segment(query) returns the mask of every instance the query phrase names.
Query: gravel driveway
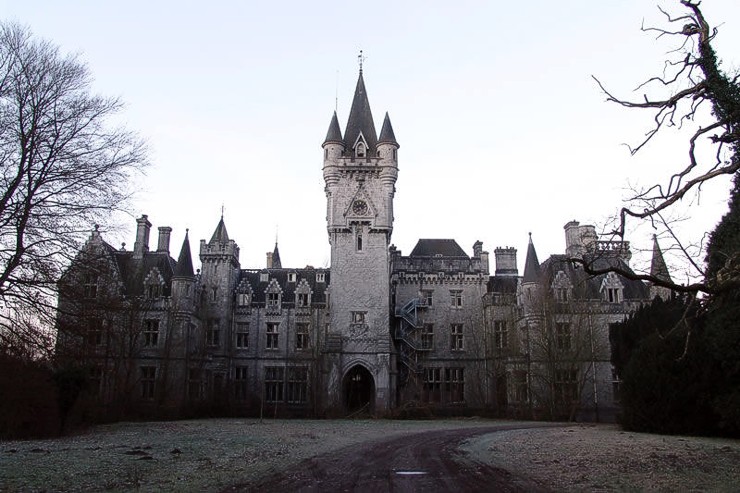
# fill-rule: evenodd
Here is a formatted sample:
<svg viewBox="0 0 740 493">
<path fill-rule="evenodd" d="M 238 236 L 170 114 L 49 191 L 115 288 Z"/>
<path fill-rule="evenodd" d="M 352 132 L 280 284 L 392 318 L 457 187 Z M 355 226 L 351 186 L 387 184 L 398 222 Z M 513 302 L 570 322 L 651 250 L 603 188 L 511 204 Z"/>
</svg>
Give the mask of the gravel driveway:
<svg viewBox="0 0 740 493">
<path fill-rule="evenodd" d="M 217 491 L 234 484 L 248 484 L 312 457 L 358 443 L 388 439 L 407 434 L 474 427 L 517 426 L 514 422 L 469 419 L 430 421 L 344 420 L 279 420 L 215 419 L 211 420 L 114 424 L 94 427 L 83 434 L 52 440 L 14 441 L 0 442 L 0 491 L 99 491 L 103 490 L 178 491 Z M 549 489 L 618 490 L 630 489 L 675 490 L 737 490 L 740 480 L 740 441 L 702 438 L 668 437 L 620 432 L 615 426 L 564 425 L 557 428 L 529 430 L 510 430 L 482 436 L 466 443 L 462 448 L 473 458 L 525 476 Z"/>
</svg>

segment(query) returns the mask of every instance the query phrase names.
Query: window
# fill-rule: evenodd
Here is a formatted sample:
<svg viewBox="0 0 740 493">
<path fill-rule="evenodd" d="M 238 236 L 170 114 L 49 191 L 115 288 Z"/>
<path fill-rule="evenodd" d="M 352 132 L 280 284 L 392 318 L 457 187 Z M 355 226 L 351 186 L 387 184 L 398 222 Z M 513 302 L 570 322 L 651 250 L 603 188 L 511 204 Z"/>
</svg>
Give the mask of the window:
<svg viewBox="0 0 740 493">
<path fill-rule="evenodd" d="M 234 370 L 234 384 L 235 398 L 238 400 L 246 400 L 248 392 L 247 367 L 243 366 L 237 366 Z"/>
<path fill-rule="evenodd" d="M 219 320 L 211 320 L 211 324 L 206 334 L 206 342 L 208 346 L 220 346 L 220 329 Z"/>
<path fill-rule="evenodd" d="M 286 390 L 288 403 L 305 403 L 307 399 L 308 383 L 308 367 L 291 367 L 287 369 L 287 386 Z"/>
<path fill-rule="evenodd" d="M 276 309 L 280 307 L 280 293 L 274 292 L 272 292 L 267 294 L 267 307 L 269 308 Z"/>
<path fill-rule="evenodd" d="M 556 348 L 561 351 L 566 351 L 571 349 L 571 327 L 569 323 L 556 323 Z"/>
<path fill-rule="evenodd" d="M 422 400 L 425 402 L 441 402 L 442 376 L 442 368 L 424 368 L 424 379 L 422 393 Z"/>
<path fill-rule="evenodd" d="M 91 395 L 95 396 L 99 396 L 102 392 L 103 380 L 103 368 L 99 366 L 95 366 L 90 368 L 88 378 L 88 389 Z"/>
<path fill-rule="evenodd" d="M 356 148 L 356 156 L 359 157 L 365 157 L 366 151 L 366 150 L 365 146 L 363 142 L 358 142 Z"/>
<path fill-rule="evenodd" d="M 265 272 L 261 273 L 260 274 L 260 282 L 268 282 L 269 280 L 269 273 Z"/>
<path fill-rule="evenodd" d="M 325 282 L 325 273 L 321 272 L 320 272 L 316 274 L 316 282 L 321 282 L 321 283 Z"/>
<path fill-rule="evenodd" d="M 148 319 L 144 321 L 143 336 L 143 343 L 144 347 L 155 347 L 158 345 L 159 329 L 159 320 Z"/>
<path fill-rule="evenodd" d="M 212 300 L 213 302 L 217 301 L 218 292 L 218 288 L 217 287 L 213 287 L 212 290 Z"/>
<path fill-rule="evenodd" d="M 309 305 L 309 293 L 298 293 L 297 298 L 297 306 L 300 307 L 308 307 Z"/>
<path fill-rule="evenodd" d="M 249 323 L 240 322 L 236 324 L 236 349 L 247 349 L 249 346 Z"/>
<path fill-rule="evenodd" d="M 421 330 L 421 340 L 420 349 L 427 350 L 432 350 L 434 347 L 434 324 L 424 324 Z"/>
<path fill-rule="evenodd" d="M 248 306 L 250 303 L 250 297 L 249 293 L 237 293 L 237 306 L 244 307 L 244 306 Z"/>
<path fill-rule="evenodd" d="M 155 393 L 156 371 L 156 367 L 150 366 L 142 366 L 140 369 L 141 397 L 146 400 L 150 400 L 154 399 Z"/>
<path fill-rule="evenodd" d="M 422 305 L 429 307 L 432 307 L 433 303 L 433 291 L 431 290 L 425 290 L 421 292 L 421 301 Z"/>
<path fill-rule="evenodd" d="M 363 239 L 361 234 L 358 234 L 356 240 L 356 247 L 357 251 L 362 251 L 363 249 Z"/>
<path fill-rule="evenodd" d="M 284 367 L 265 367 L 265 373 L 264 386 L 265 384 L 264 396 L 266 402 L 279 402 L 283 400 L 284 381 L 285 369 Z"/>
<path fill-rule="evenodd" d="M 200 369 L 189 369 L 188 376 L 188 396 L 190 400 L 201 400 L 205 398 L 205 385 L 203 371 Z"/>
<path fill-rule="evenodd" d="M 454 308 L 460 308 L 463 306 L 462 297 L 462 290 L 451 290 L 450 292 L 451 302 L 451 306 Z"/>
<path fill-rule="evenodd" d="M 508 328 L 505 320 L 494 320 L 494 348 L 501 350 L 508 348 Z"/>
<path fill-rule="evenodd" d="M 555 370 L 554 380 L 555 400 L 562 404 L 571 404 L 577 397 L 577 370 L 561 370 Z"/>
<path fill-rule="evenodd" d="M 555 298 L 557 302 L 567 302 L 569 299 L 568 292 L 568 288 L 555 288 L 554 290 L 555 294 Z"/>
<path fill-rule="evenodd" d="M 309 323 L 297 323 L 296 330 L 295 349 L 299 350 L 303 350 L 309 347 Z"/>
<path fill-rule="evenodd" d="M 156 299 L 160 297 L 161 295 L 161 287 L 159 284 L 155 284 L 151 283 L 153 284 L 148 284 L 146 287 L 146 297 L 149 299 Z"/>
<path fill-rule="evenodd" d="M 366 313 L 368 312 L 360 311 L 354 311 L 352 312 L 351 313 L 351 319 L 353 324 L 365 324 L 366 322 Z"/>
<path fill-rule="evenodd" d="M 296 273 L 290 272 L 292 273 L 288 273 L 288 282 L 294 283 L 295 281 L 296 283 Z"/>
<path fill-rule="evenodd" d="M 450 346 L 451 350 L 456 351 L 460 351 L 464 349 L 463 326 L 462 324 L 451 324 L 451 341 Z"/>
<path fill-rule="evenodd" d="M 613 403 L 620 403 L 620 394 L 621 380 L 615 368 L 612 367 L 611 371 L 612 377 L 612 387 Z"/>
<path fill-rule="evenodd" d="M 267 323 L 266 338 L 266 349 L 272 350 L 276 350 L 279 348 L 278 343 L 278 335 L 279 323 Z"/>
<path fill-rule="evenodd" d="M 621 290 L 618 288 L 605 288 L 605 300 L 611 303 L 617 303 L 621 302 Z"/>
<path fill-rule="evenodd" d="M 85 335 L 85 342 L 90 346 L 101 346 L 103 343 L 103 331 L 102 320 L 98 318 L 88 319 L 87 333 Z"/>
<path fill-rule="evenodd" d="M 83 277 L 83 294 L 84 298 L 91 299 L 95 299 L 97 296 L 98 282 L 98 278 L 97 274 L 90 272 L 86 272 Z"/>
<path fill-rule="evenodd" d="M 521 403 L 525 403 L 529 401 L 529 389 L 527 372 L 523 370 L 519 370 L 513 372 L 513 383 L 514 387 L 513 392 L 513 397 L 515 401 Z"/>
<path fill-rule="evenodd" d="M 464 368 L 445 368 L 445 388 L 449 403 L 460 403 L 464 402 Z"/>
</svg>

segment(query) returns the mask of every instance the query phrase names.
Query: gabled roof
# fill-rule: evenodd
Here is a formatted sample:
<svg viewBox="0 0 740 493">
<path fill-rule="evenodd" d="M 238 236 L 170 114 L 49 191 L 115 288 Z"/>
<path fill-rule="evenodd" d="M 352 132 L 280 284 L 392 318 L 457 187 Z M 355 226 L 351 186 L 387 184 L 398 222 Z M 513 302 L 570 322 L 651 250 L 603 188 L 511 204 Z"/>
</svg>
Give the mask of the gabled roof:
<svg viewBox="0 0 740 493">
<path fill-rule="evenodd" d="M 184 239 L 174 272 L 174 277 L 194 277 L 194 273 L 190 246 L 189 241 L 189 233 L 186 229 L 186 235 Z"/>
<path fill-rule="evenodd" d="M 454 239 L 420 239 L 412 251 L 409 257 L 433 257 L 437 256 L 452 257 L 462 257 L 469 258 L 462 248 L 457 243 Z"/>
<path fill-rule="evenodd" d="M 241 270 L 237 286 L 247 283 L 253 292 L 253 301 L 257 303 L 264 303 L 266 299 L 265 291 L 273 280 L 280 286 L 282 293 L 282 302 L 287 304 L 294 303 L 296 296 L 295 292 L 305 279 L 312 292 L 311 303 L 325 303 L 327 289 L 330 283 L 330 270 L 326 269 L 317 270 L 313 268 L 295 269 L 284 269 Z M 291 272 L 296 274 L 296 282 L 288 282 L 288 276 Z M 317 282 L 317 273 L 323 273 L 325 282 Z M 261 273 L 268 273 L 268 281 L 262 281 Z"/>
<path fill-rule="evenodd" d="M 332 118 L 326 137 L 324 144 L 331 143 L 344 143 L 336 112 L 335 110 Z"/>
<path fill-rule="evenodd" d="M 388 113 L 386 112 L 383 124 L 381 130 L 379 139 L 378 143 L 389 143 L 394 144 L 398 146 L 390 120 Z"/>
<path fill-rule="evenodd" d="M 155 267 L 164 280 L 164 288 L 162 293 L 165 297 L 170 295 L 171 280 L 176 265 L 174 260 L 165 252 L 145 252 L 141 258 L 134 258 L 132 251 L 116 251 L 114 255 L 121 277 L 124 287 L 124 296 L 138 296 L 144 294 L 144 280 Z"/>
<path fill-rule="evenodd" d="M 523 282 L 527 283 L 530 282 L 539 282 L 540 278 L 540 266 L 530 232 L 529 242 L 525 264 L 523 278 Z"/>
<path fill-rule="evenodd" d="M 672 282 L 671 277 L 660 248 L 655 234 L 653 237 L 654 240 L 652 257 L 650 275 L 666 282 Z"/>
<path fill-rule="evenodd" d="M 368 151 L 373 153 L 376 149 L 377 141 L 377 136 L 369 103 L 365 87 L 362 72 L 360 72 L 344 136 L 345 149 L 351 149 L 357 140 L 358 136 L 362 133 L 368 145 Z"/>
<path fill-rule="evenodd" d="M 211 238 L 210 243 L 218 242 L 219 243 L 229 243 L 229 237 L 225 225 L 224 221 L 222 216 Z"/>
</svg>

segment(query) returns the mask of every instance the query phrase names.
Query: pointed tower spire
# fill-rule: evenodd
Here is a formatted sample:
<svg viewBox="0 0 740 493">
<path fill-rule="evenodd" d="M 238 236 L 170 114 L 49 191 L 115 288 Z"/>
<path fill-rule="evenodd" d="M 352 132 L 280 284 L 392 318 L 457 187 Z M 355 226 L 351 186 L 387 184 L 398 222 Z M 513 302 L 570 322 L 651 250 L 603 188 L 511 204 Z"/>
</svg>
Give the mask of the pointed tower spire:
<svg viewBox="0 0 740 493">
<path fill-rule="evenodd" d="M 345 149 L 350 150 L 354 149 L 356 144 L 360 138 L 364 139 L 368 152 L 372 153 L 376 150 L 377 140 L 377 136 L 369 103 L 365 87 L 362 70 L 360 72 L 344 136 Z"/>
<path fill-rule="evenodd" d="M 336 112 L 335 110 L 324 142 L 324 145 L 328 143 L 337 143 L 342 144 L 344 143 Z"/>
<path fill-rule="evenodd" d="M 523 279 L 523 283 L 536 282 L 540 281 L 540 266 L 530 232 L 529 234 L 529 241 L 524 271 Z"/>
<path fill-rule="evenodd" d="M 174 271 L 174 277 L 194 277 L 194 273 L 189 239 L 189 230 L 186 228 L 186 234 L 179 254 L 176 267 Z"/>
<path fill-rule="evenodd" d="M 224 220 L 222 215 L 218 224 L 211 238 L 210 243 L 218 242 L 219 243 L 229 243 L 229 237 L 225 225 Z"/>
<path fill-rule="evenodd" d="M 282 269 L 281 262 L 278 248 L 278 244 L 277 241 L 276 241 L 274 249 L 272 256 L 272 268 L 278 269 Z"/>
<path fill-rule="evenodd" d="M 653 234 L 653 251 L 652 255 L 650 275 L 662 281 L 672 282 L 672 280 L 661 250 L 657 240 L 657 236 Z"/>
<path fill-rule="evenodd" d="M 389 143 L 398 146 L 391 123 L 388 113 L 386 112 L 383 124 L 382 126 L 378 143 Z"/>
</svg>

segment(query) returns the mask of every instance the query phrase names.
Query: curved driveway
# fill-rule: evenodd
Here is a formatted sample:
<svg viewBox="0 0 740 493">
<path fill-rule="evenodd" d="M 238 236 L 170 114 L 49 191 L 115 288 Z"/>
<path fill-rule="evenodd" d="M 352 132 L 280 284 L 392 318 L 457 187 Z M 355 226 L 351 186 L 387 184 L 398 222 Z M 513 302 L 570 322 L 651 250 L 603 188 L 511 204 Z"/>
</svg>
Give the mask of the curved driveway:
<svg viewBox="0 0 740 493">
<path fill-rule="evenodd" d="M 255 484 L 235 485 L 225 491 L 304 492 L 332 493 L 337 492 L 492 492 L 545 491 L 542 487 L 523 478 L 515 476 L 504 470 L 473 461 L 459 450 L 459 445 L 464 441 L 473 437 L 502 430 L 511 430 L 512 426 L 493 426 L 489 428 L 474 428 L 425 432 L 384 440 L 377 440 L 308 459 L 291 468 Z M 541 427 L 543 424 L 534 424 L 520 427 Z"/>
</svg>

